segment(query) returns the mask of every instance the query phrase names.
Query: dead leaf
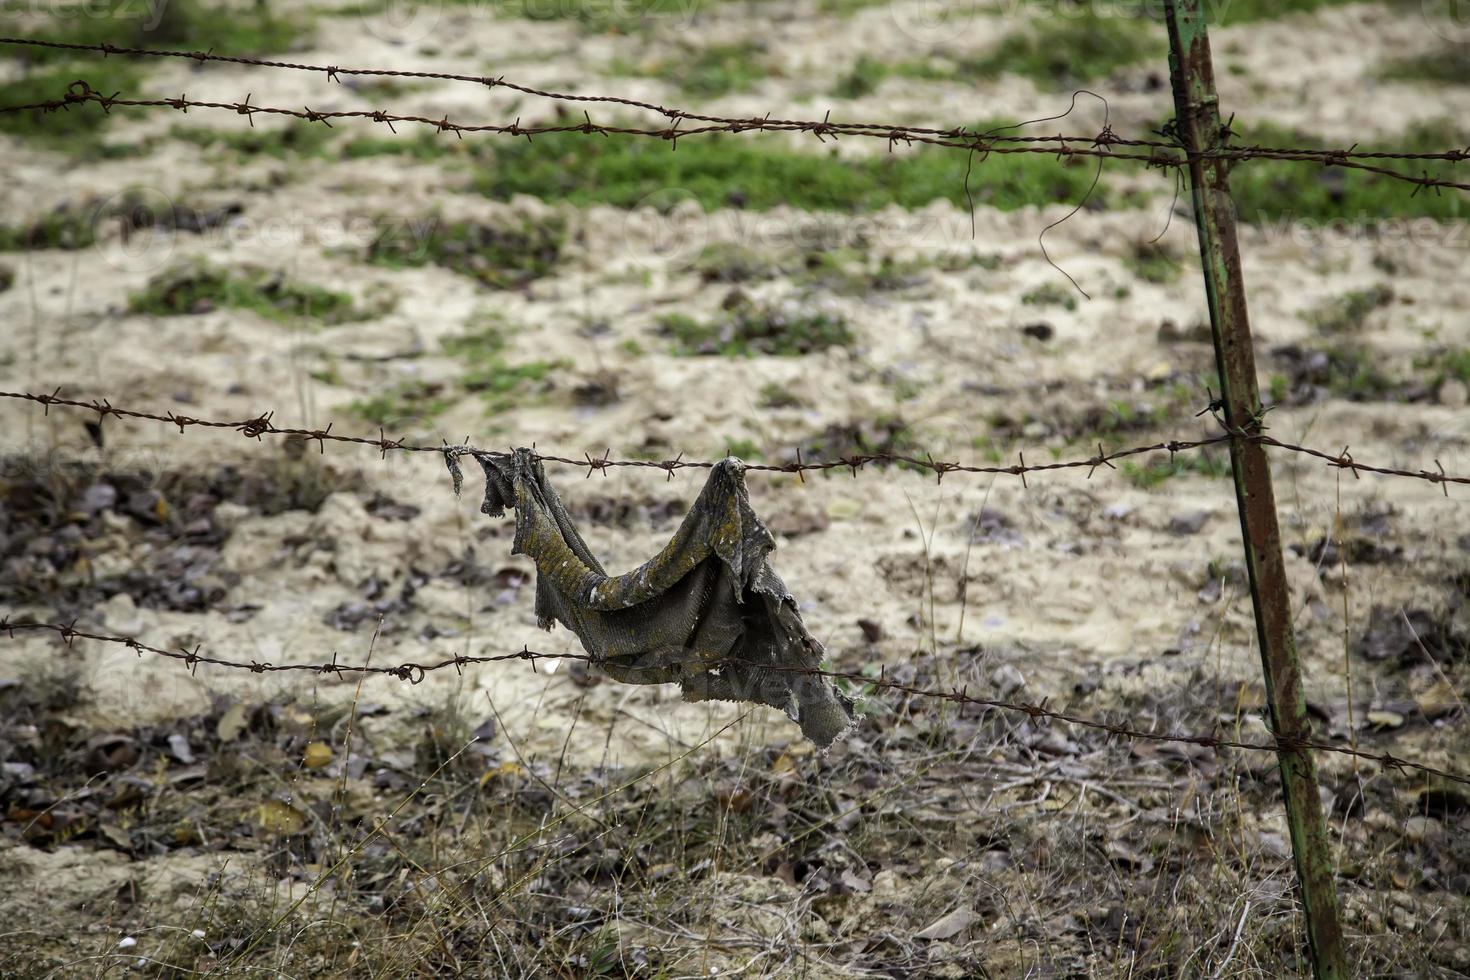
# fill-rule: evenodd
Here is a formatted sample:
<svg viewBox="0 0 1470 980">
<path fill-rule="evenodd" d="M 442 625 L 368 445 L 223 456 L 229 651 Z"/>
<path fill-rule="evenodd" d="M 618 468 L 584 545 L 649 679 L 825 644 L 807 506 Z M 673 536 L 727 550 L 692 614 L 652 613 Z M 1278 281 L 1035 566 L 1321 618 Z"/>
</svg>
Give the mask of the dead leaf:
<svg viewBox="0 0 1470 980">
<path fill-rule="evenodd" d="M 1146 872 L 1153 867 L 1153 860 L 1123 841 L 1114 839 L 1107 842 L 1105 849 L 1107 856 L 1112 862 L 1125 868 Z"/>
<path fill-rule="evenodd" d="M 94 773 L 115 772 L 132 766 L 139 758 L 139 750 L 135 739 L 127 735 L 119 733 L 95 736 L 87 741 L 88 752 L 87 761 L 90 771 Z"/>
<path fill-rule="evenodd" d="M 1265 687 L 1259 683 L 1242 683 L 1236 695 L 1236 710 L 1241 713 L 1262 709 L 1267 706 Z"/>
<path fill-rule="evenodd" d="M 98 830 L 100 835 L 120 850 L 130 851 L 133 845 L 130 834 L 115 824 L 105 823 L 99 826 Z"/>
<path fill-rule="evenodd" d="M 306 822 L 306 815 L 288 804 L 278 800 L 271 799 L 261 804 L 257 811 L 257 818 L 260 825 L 267 833 L 283 836 L 287 836 L 299 833 L 304 829 Z"/>
<path fill-rule="evenodd" d="M 333 758 L 333 752 L 330 746 L 324 742 L 318 741 L 311 741 L 306 747 L 304 754 L 304 763 L 306 767 L 314 769 L 323 767 L 329 764 Z"/>
<path fill-rule="evenodd" d="M 208 774 L 208 767 L 202 763 L 183 768 L 172 770 L 166 778 L 170 786 L 179 787 L 204 780 Z"/>
<path fill-rule="evenodd" d="M 479 778 L 481 789 L 496 779 L 519 779 L 526 776 L 526 769 L 514 760 L 506 760 L 496 767 L 487 771 Z"/>
<path fill-rule="evenodd" d="M 1383 710 L 1373 710 L 1368 712 L 1366 718 L 1369 725 L 1380 730 L 1396 729 L 1402 727 L 1405 722 L 1404 716 L 1396 712 Z"/>
<path fill-rule="evenodd" d="M 216 728 L 216 734 L 222 742 L 231 742 L 238 738 L 244 731 L 248 724 L 248 712 L 244 705 L 237 703 L 232 705 L 226 710 L 217 723 Z"/>
<path fill-rule="evenodd" d="M 978 916 L 968 908 L 960 907 L 947 914 L 915 934 L 915 938 L 930 940 L 948 940 L 963 932 L 978 920 Z"/>
<path fill-rule="evenodd" d="M 752 794 L 746 786 L 725 784 L 717 787 L 714 792 L 715 800 L 723 807 L 734 812 L 744 812 L 749 809 L 752 801 Z"/>
<path fill-rule="evenodd" d="M 187 738 L 182 733 L 174 733 L 169 735 L 167 741 L 170 752 L 177 761 L 186 765 L 192 764 L 194 760 L 192 749 Z"/>
<path fill-rule="evenodd" d="M 129 878 L 120 884 L 113 893 L 113 899 L 116 909 L 121 912 L 125 912 L 137 904 L 142 895 L 142 889 L 135 879 Z"/>
<path fill-rule="evenodd" d="M 1416 703 L 1426 719 L 1433 720 L 1453 712 L 1462 703 L 1457 690 L 1446 680 L 1441 680 L 1415 697 Z"/>
<path fill-rule="evenodd" d="M 1292 853 L 1291 846 L 1285 837 L 1279 833 L 1262 831 L 1258 835 L 1258 840 L 1264 851 L 1273 857 L 1283 860 L 1290 857 Z"/>
</svg>

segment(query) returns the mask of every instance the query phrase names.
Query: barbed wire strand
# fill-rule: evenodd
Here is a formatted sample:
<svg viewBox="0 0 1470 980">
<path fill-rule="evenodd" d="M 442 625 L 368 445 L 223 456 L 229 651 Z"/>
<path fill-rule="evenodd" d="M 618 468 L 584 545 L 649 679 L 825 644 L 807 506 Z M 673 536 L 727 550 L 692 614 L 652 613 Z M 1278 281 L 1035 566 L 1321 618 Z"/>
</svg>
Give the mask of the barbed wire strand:
<svg viewBox="0 0 1470 980">
<path fill-rule="evenodd" d="M 58 98 L 0 108 L 0 114 L 28 111 L 54 112 L 94 103 L 109 113 L 113 107 L 166 108 L 187 113 L 192 108 L 243 114 L 252 122 L 256 114 L 294 118 L 331 126 L 332 120 L 360 119 L 387 124 L 396 134 L 395 123 L 428 126 L 438 132 L 498 134 L 531 139 L 538 135 L 569 133 L 650 137 L 676 144 L 679 139 L 697 135 L 759 131 L 809 132 L 820 140 L 851 136 L 880 139 L 890 143 L 919 143 L 987 154 L 1045 154 L 1060 158 L 1096 158 L 1141 162 L 1150 167 L 1180 167 L 1188 164 L 1188 154 L 1178 145 L 1159 141 L 1122 139 L 1107 126 L 1095 136 L 1009 136 L 957 130 L 928 131 L 924 128 L 805 120 L 770 120 L 767 116 L 724 120 L 686 129 L 679 126 L 686 119 L 723 119 L 689 113 L 675 116 L 672 126 L 648 127 L 597 124 L 584 110 L 583 122 L 539 125 L 505 124 L 463 124 L 443 117 L 390 113 L 384 110 L 313 110 L 251 104 L 249 94 L 243 102 L 194 101 L 183 94 L 176 98 L 137 99 L 99 93 L 84 79 L 77 79 Z M 1324 166 L 1358 170 L 1415 185 L 1415 194 L 1425 189 L 1470 191 L 1470 183 L 1414 174 L 1360 162 L 1358 156 L 1386 159 L 1458 161 L 1470 158 L 1470 149 L 1401 154 L 1389 151 L 1359 154 L 1354 150 L 1221 146 L 1197 153 L 1200 158 L 1233 160 L 1269 159 L 1315 163 Z M 1148 152 L 1116 152 L 1116 146 L 1148 148 Z"/>
<path fill-rule="evenodd" d="M 878 122 L 806 121 L 760 117 L 733 117 L 713 115 L 620 96 L 572 94 L 536 88 L 495 76 L 425 70 L 346 67 L 223 55 L 211 51 L 142 48 L 115 45 L 109 42 L 81 43 L 0 36 L 0 44 L 102 53 L 105 57 L 118 55 L 192 60 L 198 63 L 215 62 L 317 73 L 339 83 L 341 76 L 379 77 L 461 81 L 492 88 L 500 87 L 556 102 L 613 104 L 650 112 L 667 118 L 725 125 L 801 127 L 859 134 L 902 133 L 953 138 L 984 138 L 993 142 L 1085 142 L 1093 137 L 1004 134 L 958 127 L 940 128 Z M 1439 151 L 1365 151 L 1354 146 L 1344 149 L 1286 148 L 1257 145 L 1222 148 L 1219 152 L 1330 163 L 1339 160 L 1395 159 L 1456 162 L 1470 159 L 1470 147 Z M 1106 142 L 1117 145 L 1184 150 L 1176 141 L 1124 139 L 1115 136 Z"/>
<path fill-rule="evenodd" d="M 1448 484 L 1470 485 L 1470 477 L 1448 473 L 1438 459 L 1434 471 L 1374 465 L 1355 460 L 1346 444 L 1338 454 L 1292 443 L 1265 434 L 1240 429 L 1196 440 L 1170 440 L 1108 451 L 1099 442 L 1097 453 L 1089 458 L 1027 464 L 1022 450 L 1015 465 L 977 465 L 934 459 L 931 453 L 923 456 L 885 452 L 851 454 L 824 460 L 809 461 L 799 458 L 787 463 L 745 463 L 747 471 L 797 474 L 848 469 L 854 477 L 870 463 L 900 464 L 932 473 L 940 480 L 951 472 L 1009 475 L 1025 479 L 1027 474 L 1086 467 L 1089 478 L 1097 468 L 1113 468 L 1114 461 L 1148 453 L 1166 452 L 1172 454 L 1215 446 L 1238 438 L 1321 460 L 1331 467 L 1361 473 L 1416 479 L 1439 485 L 1448 497 Z M 492 458 L 506 457 L 509 451 L 480 449 L 465 443 L 428 445 L 388 438 L 382 429 L 378 438 L 332 432 L 335 422 L 313 429 L 275 426 L 272 411 L 239 420 L 204 419 L 172 412 L 158 413 L 115 406 L 107 399 L 80 400 L 60 396 L 60 387 L 50 393 L 0 391 L 0 397 L 40 404 L 47 413 L 53 405 L 96 413 L 101 421 L 109 416 L 175 425 L 181 433 L 192 427 L 234 431 L 256 441 L 265 436 L 294 437 L 317 444 L 322 453 L 326 442 L 371 446 L 385 458 L 388 452 L 433 453 L 451 457 L 463 455 Z M 587 469 L 587 476 L 613 468 L 642 468 L 664 471 L 671 477 L 678 469 L 711 469 L 718 461 L 676 459 L 612 459 L 610 447 L 600 458 L 585 452 L 582 458 L 532 451 L 537 460 Z"/>
<path fill-rule="evenodd" d="M 882 668 L 877 678 L 864 673 L 751 662 L 758 669 L 829 678 L 911 696 L 1025 714 L 1033 721 L 1044 719 L 1100 731 L 1116 737 L 1148 741 L 1189 744 L 1214 749 L 1279 752 L 1305 749 L 1353 757 L 1402 772 L 1411 771 L 1470 786 L 1470 774 L 1453 772 L 1385 752 L 1373 752 L 1321 740 L 1275 736 L 1271 743 L 1249 742 L 1210 733 L 1170 733 L 1139 729 L 1053 709 L 1045 699 L 1041 703 L 1019 702 L 971 695 L 967 688 L 932 689 L 890 679 Z M 258 661 L 238 662 L 199 653 L 202 643 L 191 649 L 170 650 L 143 643 L 134 637 L 93 633 L 65 623 L 12 622 L 0 617 L 0 632 L 14 639 L 17 631 L 53 631 L 70 647 L 77 639 L 124 645 L 140 656 L 145 653 L 182 663 L 196 676 L 198 665 L 247 670 L 253 673 L 301 672 L 342 676 L 346 674 L 391 676 L 415 685 L 422 682 L 428 673 L 453 667 L 459 673 L 467 666 L 514 661 L 578 661 L 598 667 L 605 660 L 583 653 L 548 654 L 524 648 L 510 653 L 478 656 L 458 655 L 426 664 L 412 663 L 384 666 L 339 663 L 334 652 L 331 662 L 279 664 Z"/>
</svg>

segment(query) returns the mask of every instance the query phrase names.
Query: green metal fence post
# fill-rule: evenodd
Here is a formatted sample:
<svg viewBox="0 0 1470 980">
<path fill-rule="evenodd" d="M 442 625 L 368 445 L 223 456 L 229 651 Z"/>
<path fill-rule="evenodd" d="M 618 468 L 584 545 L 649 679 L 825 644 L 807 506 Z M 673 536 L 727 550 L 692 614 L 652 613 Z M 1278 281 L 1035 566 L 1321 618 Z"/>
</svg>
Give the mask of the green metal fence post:
<svg viewBox="0 0 1470 980">
<path fill-rule="evenodd" d="M 1314 973 L 1318 980 L 1345 980 L 1348 976 L 1332 862 L 1313 756 L 1292 740 L 1311 737 L 1295 640 L 1272 481 L 1265 447 L 1255 440 L 1237 437 L 1229 443 L 1236 494 L 1273 733 L 1281 740 L 1278 757 L 1293 854 L 1305 915 Z M 1178 134 L 1189 156 L 1188 169 L 1221 390 L 1221 407 L 1231 433 L 1250 434 L 1258 429 L 1261 407 L 1226 160 L 1199 156 L 1224 142 L 1204 13 L 1200 0 L 1164 0 L 1170 44 L 1170 64 Z"/>
</svg>

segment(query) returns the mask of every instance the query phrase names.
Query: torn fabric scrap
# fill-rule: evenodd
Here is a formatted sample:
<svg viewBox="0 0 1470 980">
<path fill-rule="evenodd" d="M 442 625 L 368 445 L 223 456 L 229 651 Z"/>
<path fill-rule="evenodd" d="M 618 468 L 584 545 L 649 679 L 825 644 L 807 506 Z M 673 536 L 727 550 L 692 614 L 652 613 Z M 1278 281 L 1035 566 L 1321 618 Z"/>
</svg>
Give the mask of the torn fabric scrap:
<svg viewBox="0 0 1470 980">
<path fill-rule="evenodd" d="M 483 513 L 495 517 L 512 507 L 517 525 L 512 553 L 530 556 L 538 569 L 535 610 L 543 629 L 558 621 L 578 636 L 586 650 L 612 678 L 625 683 L 680 683 L 685 700 L 724 700 L 764 704 L 785 710 L 809 739 L 825 748 L 853 726 L 852 701 L 816 670 L 824 658 L 824 649 L 804 627 L 794 599 L 767 561 L 775 540 L 750 506 L 742 461 L 732 457 L 717 463 L 700 495 L 669 543 L 653 558 L 625 575 L 609 576 L 580 536 L 534 454 L 523 448 L 509 455 L 475 454 L 486 474 Z M 457 490 L 462 482 L 457 457 L 467 451 L 448 447 L 444 454 Z"/>
</svg>

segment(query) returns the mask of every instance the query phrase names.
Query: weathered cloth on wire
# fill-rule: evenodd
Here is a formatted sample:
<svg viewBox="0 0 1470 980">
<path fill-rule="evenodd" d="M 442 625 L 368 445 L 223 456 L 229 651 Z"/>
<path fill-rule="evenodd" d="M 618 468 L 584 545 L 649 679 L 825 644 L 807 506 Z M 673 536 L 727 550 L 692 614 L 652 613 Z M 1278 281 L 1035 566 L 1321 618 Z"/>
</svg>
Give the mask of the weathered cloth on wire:
<svg viewBox="0 0 1470 980">
<path fill-rule="evenodd" d="M 586 651 L 616 680 L 628 683 L 680 683 L 685 700 L 725 700 L 764 704 L 785 710 L 811 741 L 826 747 L 853 727 L 852 702 L 825 677 L 810 672 L 823 661 L 824 649 L 806 630 L 793 597 L 767 560 L 776 542 L 750 506 L 742 461 L 732 457 L 717 463 L 700 495 L 669 543 L 653 558 L 625 575 L 609 576 L 585 544 L 534 454 L 522 448 L 509 455 L 475 454 L 486 474 L 482 512 L 493 517 L 513 508 L 517 526 L 512 553 L 530 556 L 538 569 L 535 610 L 543 629 L 558 621 L 579 637 Z M 457 458 L 466 451 L 450 448 L 444 452 L 458 494 L 463 481 Z"/>
</svg>

